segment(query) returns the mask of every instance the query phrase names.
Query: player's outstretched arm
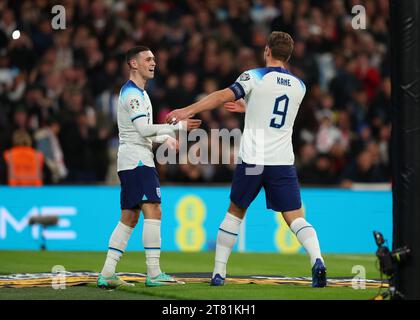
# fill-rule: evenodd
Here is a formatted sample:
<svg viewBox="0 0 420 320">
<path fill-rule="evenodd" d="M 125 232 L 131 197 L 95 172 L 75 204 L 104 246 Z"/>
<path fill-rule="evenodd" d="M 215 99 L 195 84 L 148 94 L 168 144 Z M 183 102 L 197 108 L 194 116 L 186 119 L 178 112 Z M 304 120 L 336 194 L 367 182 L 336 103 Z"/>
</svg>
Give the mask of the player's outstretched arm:
<svg viewBox="0 0 420 320">
<path fill-rule="evenodd" d="M 145 117 L 141 117 L 133 121 L 133 123 L 136 129 L 142 137 L 151 137 L 162 136 L 162 138 L 158 138 L 155 142 L 163 142 L 165 141 L 164 137 L 168 135 L 173 135 L 177 131 L 182 130 L 186 130 L 190 131 L 197 128 L 201 125 L 201 120 L 197 119 L 189 119 L 180 122 L 175 125 L 169 124 L 148 124 Z"/>
<path fill-rule="evenodd" d="M 213 109 L 220 106 L 227 102 L 235 101 L 235 95 L 231 89 L 227 88 L 225 89 L 216 91 L 205 97 L 199 101 L 186 107 L 181 109 L 177 109 L 169 113 L 166 118 L 166 122 L 170 124 L 176 124 L 180 121 L 190 118 L 196 114 L 204 111 Z"/>
</svg>

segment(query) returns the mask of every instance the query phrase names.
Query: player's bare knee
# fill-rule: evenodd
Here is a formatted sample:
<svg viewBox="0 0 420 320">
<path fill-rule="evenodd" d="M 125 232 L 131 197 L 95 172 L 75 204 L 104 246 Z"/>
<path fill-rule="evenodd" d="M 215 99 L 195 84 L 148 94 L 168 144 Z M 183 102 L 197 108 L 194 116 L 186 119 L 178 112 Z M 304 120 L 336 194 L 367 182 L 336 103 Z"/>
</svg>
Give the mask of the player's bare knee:
<svg viewBox="0 0 420 320">
<path fill-rule="evenodd" d="M 121 220 L 121 224 L 122 223 L 126 226 L 133 228 L 136 226 L 136 223 L 133 222 L 128 220 Z"/>
<path fill-rule="evenodd" d="M 132 218 L 127 219 L 121 220 L 122 223 L 127 226 L 133 228 L 137 225 L 138 219 Z"/>
<path fill-rule="evenodd" d="M 139 211 L 137 210 L 123 210 L 120 221 L 125 225 L 130 227 L 133 228 L 137 225 L 139 217 Z"/>
<path fill-rule="evenodd" d="M 290 226 L 293 221 L 298 218 L 303 218 L 304 216 L 303 210 L 301 207 L 300 209 L 289 211 L 283 212 L 282 214 L 284 219 L 289 226 Z"/>
<path fill-rule="evenodd" d="M 232 202 L 231 201 L 228 211 L 229 213 L 241 219 L 243 219 L 246 213 L 246 209 L 242 208 L 239 207 Z"/>
<path fill-rule="evenodd" d="M 138 216 L 133 216 L 130 221 L 130 227 L 134 227 L 133 228 L 137 225 L 139 218 Z"/>
<path fill-rule="evenodd" d="M 156 204 L 156 205 L 153 211 L 154 215 L 154 219 L 161 220 L 162 212 L 160 204 Z"/>
<path fill-rule="evenodd" d="M 144 215 L 145 220 L 146 219 L 150 219 L 161 220 L 162 212 L 160 203 L 144 203 L 141 209 Z"/>
</svg>

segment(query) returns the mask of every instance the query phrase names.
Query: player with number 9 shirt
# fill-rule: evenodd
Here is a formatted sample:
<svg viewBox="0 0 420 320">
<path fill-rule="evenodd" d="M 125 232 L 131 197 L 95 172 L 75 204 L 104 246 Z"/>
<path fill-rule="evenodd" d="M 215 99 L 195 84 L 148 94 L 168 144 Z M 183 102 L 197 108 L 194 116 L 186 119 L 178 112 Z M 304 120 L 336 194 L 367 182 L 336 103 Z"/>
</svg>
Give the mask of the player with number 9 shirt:
<svg viewBox="0 0 420 320">
<path fill-rule="evenodd" d="M 241 223 L 249 206 L 264 186 L 267 208 L 281 213 L 289 226 L 310 257 L 312 269 L 312 287 L 325 287 L 327 283 L 326 276 L 326 269 L 315 229 L 304 219 L 298 179 L 295 167 L 292 141 L 293 125 L 306 91 L 305 84 L 285 68 L 292 54 L 294 43 L 290 35 L 279 31 L 275 31 L 270 34 L 264 52 L 265 67 L 249 70 L 242 73 L 233 85 L 227 88 L 213 92 L 199 101 L 184 108 L 175 110 L 168 114 L 166 122 L 175 124 L 205 110 L 211 110 L 224 104 L 225 108 L 232 112 L 245 112 L 245 124 L 238 157 L 238 162 L 233 178 L 230 197 L 231 202 L 227 213 L 219 228 L 216 247 L 215 266 L 210 285 L 217 286 L 223 285 L 226 277 L 226 265 L 238 235 Z"/>
</svg>

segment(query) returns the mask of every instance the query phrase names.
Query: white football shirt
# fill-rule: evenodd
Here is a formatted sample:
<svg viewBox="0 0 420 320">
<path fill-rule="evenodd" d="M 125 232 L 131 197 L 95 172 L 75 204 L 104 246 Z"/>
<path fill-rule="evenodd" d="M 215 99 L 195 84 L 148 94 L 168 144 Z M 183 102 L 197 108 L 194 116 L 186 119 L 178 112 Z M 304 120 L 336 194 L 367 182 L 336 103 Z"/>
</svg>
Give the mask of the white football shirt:
<svg viewBox="0 0 420 320">
<path fill-rule="evenodd" d="M 117 171 L 133 169 L 139 165 L 145 165 L 151 167 L 155 167 L 154 160 L 154 156 L 152 150 L 152 139 L 143 137 L 139 133 L 133 123 L 133 121 L 141 117 L 146 117 L 148 124 L 153 124 L 153 119 L 152 104 L 146 91 L 140 88 L 132 81 L 128 80 L 121 89 L 119 94 L 118 105 L 117 118 L 119 133 L 119 143 L 117 163 Z"/>
<path fill-rule="evenodd" d="M 240 145 L 239 156 L 245 163 L 260 165 L 294 165 L 294 156 L 292 142 L 293 124 L 306 91 L 305 83 L 285 69 L 280 67 L 267 67 L 254 69 L 244 72 L 230 88 L 235 94 L 236 99 L 244 98 L 246 102 L 245 123 L 244 130 Z"/>
</svg>

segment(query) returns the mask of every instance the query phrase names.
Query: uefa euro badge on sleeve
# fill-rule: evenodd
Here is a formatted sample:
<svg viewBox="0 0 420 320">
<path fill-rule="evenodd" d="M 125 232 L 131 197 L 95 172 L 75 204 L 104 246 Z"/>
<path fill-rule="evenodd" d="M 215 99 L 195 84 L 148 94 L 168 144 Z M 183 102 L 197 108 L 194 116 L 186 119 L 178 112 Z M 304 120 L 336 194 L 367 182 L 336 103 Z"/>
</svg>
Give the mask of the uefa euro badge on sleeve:
<svg viewBox="0 0 420 320">
<path fill-rule="evenodd" d="M 245 72 L 243 73 L 242 73 L 240 77 L 240 81 L 246 81 L 250 79 L 250 77 L 249 73 Z"/>
<path fill-rule="evenodd" d="M 160 188 L 156 188 L 156 193 L 159 198 L 161 198 L 161 192 Z"/>
<path fill-rule="evenodd" d="M 140 106 L 140 104 L 138 100 L 139 99 L 133 99 L 130 101 L 130 105 L 131 109 L 134 109 L 132 110 L 136 109 L 138 110 Z"/>
</svg>

